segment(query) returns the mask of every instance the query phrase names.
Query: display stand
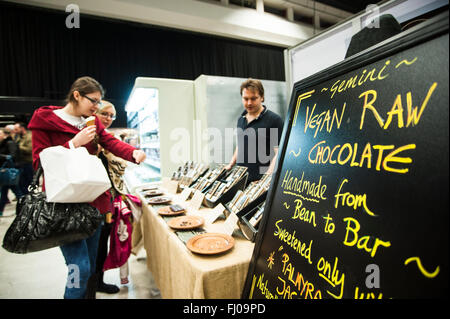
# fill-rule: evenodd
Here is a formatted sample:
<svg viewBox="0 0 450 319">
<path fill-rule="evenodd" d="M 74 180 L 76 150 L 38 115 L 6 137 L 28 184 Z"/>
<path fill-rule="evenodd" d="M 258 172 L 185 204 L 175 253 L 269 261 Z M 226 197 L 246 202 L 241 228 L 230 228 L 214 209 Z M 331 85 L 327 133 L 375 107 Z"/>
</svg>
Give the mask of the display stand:
<svg viewBox="0 0 450 319">
<path fill-rule="evenodd" d="M 258 230 L 259 227 L 254 227 L 251 223 L 250 221 L 252 218 L 257 212 L 265 203 L 265 198 L 264 201 L 254 207 L 249 211 L 241 216 L 238 221 L 238 225 L 243 234 L 246 238 L 252 242 L 255 242 L 256 237 Z M 243 209 L 244 211 L 247 207 Z"/>
<path fill-rule="evenodd" d="M 237 191 L 242 190 L 245 188 L 247 181 L 248 177 L 248 173 L 245 173 L 233 186 L 220 197 L 215 201 L 212 201 L 205 197 L 204 202 L 203 200 L 203 205 L 207 207 L 212 208 L 219 204 L 220 203 L 224 204 L 228 202 L 233 198 Z M 209 186 L 208 188 L 203 191 L 206 192 L 209 190 Z M 210 188 L 212 185 L 211 183 Z"/>
<path fill-rule="evenodd" d="M 179 186 L 177 192 L 181 192 L 182 191 L 186 188 L 188 187 L 192 187 L 196 182 L 206 174 L 209 170 L 207 167 L 206 169 L 201 172 L 200 174 L 187 184 L 184 184 L 182 180 L 179 181 Z"/>
<path fill-rule="evenodd" d="M 226 171 L 221 172 L 216 176 L 212 178 L 210 176 L 211 173 L 214 174 L 214 172 L 217 168 L 213 170 L 210 168 L 204 172 L 193 182 L 188 186 L 192 188 L 200 191 L 205 194 L 214 183 L 216 181 L 221 179 L 226 173 Z M 202 184 L 207 183 L 207 185 L 203 186 L 202 185 Z M 196 185 L 198 182 L 200 185 Z"/>
<path fill-rule="evenodd" d="M 264 201 L 266 197 L 268 192 L 266 191 L 259 196 L 254 200 L 252 201 L 247 205 L 239 211 L 235 213 L 239 218 L 240 219 L 245 215 L 255 208 Z M 232 211 L 228 204 L 224 204 L 224 205 L 226 209 L 224 213 L 226 217 L 228 217 Z"/>
</svg>

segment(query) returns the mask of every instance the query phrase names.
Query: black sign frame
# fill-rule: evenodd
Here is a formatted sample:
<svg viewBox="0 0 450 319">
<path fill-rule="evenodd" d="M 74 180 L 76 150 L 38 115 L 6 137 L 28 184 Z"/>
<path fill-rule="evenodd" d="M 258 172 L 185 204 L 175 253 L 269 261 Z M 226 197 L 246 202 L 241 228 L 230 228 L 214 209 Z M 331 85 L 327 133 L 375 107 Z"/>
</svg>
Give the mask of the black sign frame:
<svg viewBox="0 0 450 319">
<path fill-rule="evenodd" d="M 264 213 L 255 242 L 255 246 L 241 297 L 244 299 L 249 299 L 252 287 L 253 275 L 257 266 L 258 259 L 261 258 L 260 253 L 264 238 L 271 215 L 273 208 L 276 189 L 283 177 L 281 170 L 286 156 L 288 144 L 295 114 L 296 99 L 299 93 L 321 83 L 338 77 L 347 73 L 408 49 L 446 34 L 448 34 L 448 11 L 415 27 L 351 57 L 335 65 L 296 83 L 293 88 L 280 144 L 280 148 L 276 165 L 276 169 L 268 193 Z M 443 210 L 448 211 L 448 197 L 447 200 L 447 207 Z"/>
</svg>

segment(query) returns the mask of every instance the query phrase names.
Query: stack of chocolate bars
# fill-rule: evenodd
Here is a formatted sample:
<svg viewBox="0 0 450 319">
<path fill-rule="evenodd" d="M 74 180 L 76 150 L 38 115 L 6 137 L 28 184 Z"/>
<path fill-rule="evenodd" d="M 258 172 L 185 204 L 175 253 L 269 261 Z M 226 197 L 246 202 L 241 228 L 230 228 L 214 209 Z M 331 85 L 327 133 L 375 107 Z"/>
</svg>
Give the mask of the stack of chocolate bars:
<svg viewBox="0 0 450 319">
<path fill-rule="evenodd" d="M 209 186 L 216 181 L 219 176 L 225 171 L 225 165 L 221 164 L 218 167 L 213 170 L 211 170 L 211 169 L 207 172 L 193 184 L 191 188 L 202 191 L 204 189 Z"/>
<path fill-rule="evenodd" d="M 265 192 L 268 191 L 270 184 L 271 179 L 271 175 L 264 175 L 260 180 L 250 183 L 247 188 L 243 191 L 239 190 L 233 198 L 227 205 L 228 209 L 233 213 L 236 213 L 240 211 L 249 204 Z"/>
<path fill-rule="evenodd" d="M 235 166 L 224 180 L 220 181 L 215 181 L 212 187 L 208 191 L 205 196 L 209 201 L 213 202 L 217 201 L 220 197 L 233 187 L 233 185 L 239 181 L 243 177 L 247 170 L 247 167 Z"/>
<path fill-rule="evenodd" d="M 208 170 L 208 165 L 201 163 L 196 163 L 192 161 L 188 161 L 183 165 L 178 168 L 176 172 L 173 173 L 171 180 L 175 180 L 179 182 L 181 186 L 189 186 L 195 181 L 204 173 Z"/>
</svg>

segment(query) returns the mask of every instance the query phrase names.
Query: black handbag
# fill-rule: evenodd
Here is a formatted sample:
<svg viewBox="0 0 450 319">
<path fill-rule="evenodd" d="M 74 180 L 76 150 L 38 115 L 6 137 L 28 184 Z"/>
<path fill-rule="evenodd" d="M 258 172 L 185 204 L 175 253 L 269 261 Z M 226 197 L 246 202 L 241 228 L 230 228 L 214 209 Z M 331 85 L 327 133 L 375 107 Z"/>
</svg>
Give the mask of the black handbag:
<svg viewBox="0 0 450 319">
<path fill-rule="evenodd" d="M 34 175 L 33 180 L 29 188 L 30 192 L 18 199 L 16 210 L 16 216 L 13 222 L 8 229 L 3 240 L 3 248 L 10 252 L 21 254 L 38 251 L 66 244 L 92 236 L 96 230 L 101 224 L 103 217 L 96 208 L 87 203 L 51 203 L 46 201 L 46 196 L 44 192 L 39 191 L 39 179 L 42 173 L 41 165 Z"/>
<path fill-rule="evenodd" d="M 3 164 L 0 168 L 0 186 L 6 186 L 4 185 L 10 186 L 19 185 L 20 173 L 19 169 L 15 168 L 12 160 L 11 157 L 7 157 L 7 158 Z"/>
</svg>

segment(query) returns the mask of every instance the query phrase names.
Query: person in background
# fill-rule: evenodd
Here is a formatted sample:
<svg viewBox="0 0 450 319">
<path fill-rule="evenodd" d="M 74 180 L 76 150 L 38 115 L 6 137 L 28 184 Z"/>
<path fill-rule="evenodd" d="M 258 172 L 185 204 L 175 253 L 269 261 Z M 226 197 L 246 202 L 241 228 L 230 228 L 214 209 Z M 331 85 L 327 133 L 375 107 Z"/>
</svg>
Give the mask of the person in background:
<svg viewBox="0 0 450 319">
<path fill-rule="evenodd" d="M 247 167 L 249 175 L 247 181 L 247 185 L 251 182 L 261 179 L 263 174 L 272 174 L 276 160 L 283 127 L 283 121 L 279 115 L 269 110 L 262 104 L 264 101 L 264 87 L 260 81 L 250 78 L 242 83 L 240 89 L 244 111 L 239 118 L 237 122 L 237 146 L 230 162 L 225 168 L 229 170 L 236 164 Z"/>
<path fill-rule="evenodd" d="M 145 160 L 145 153 L 115 138 L 104 130 L 104 126 L 96 116 L 94 125 L 86 126 L 86 118 L 92 116 L 97 110 L 104 94 L 101 84 L 91 77 L 85 76 L 75 80 L 70 89 L 66 99 L 65 107 L 53 106 L 43 106 L 36 110 L 33 115 L 28 127 L 32 132 L 32 145 L 33 169 L 38 169 L 40 152 L 46 148 L 60 145 L 73 148 L 84 147 L 92 154 L 97 154 L 98 145 L 131 162 L 139 163 Z M 70 281 L 72 275 L 68 272 L 68 281 L 65 289 L 64 298 L 76 299 L 87 298 L 95 298 L 95 282 L 89 280 L 95 272 L 98 244 L 101 228 L 100 226 L 91 237 L 60 246 L 67 265 L 76 265 L 78 269 L 79 281 L 75 285 Z M 103 193 L 91 204 L 103 214 L 110 209 L 105 203 Z"/>
<path fill-rule="evenodd" d="M 9 158 L 13 162 L 15 167 L 15 162 L 18 153 L 18 149 L 16 144 L 11 137 L 9 130 L 5 128 L 0 128 L 0 168 Z M 8 195 L 9 189 L 11 189 L 15 195 L 17 199 L 23 195 L 20 190 L 19 186 L 1 185 L 0 200 L 0 216 L 3 216 L 3 211 L 5 207 L 9 200 Z"/>
<path fill-rule="evenodd" d="M 6 125 L 5 128 L 7 131 L 12 140 L 15 141 L 16 132 L 15 125 L 13 124 L 8 124 L 10 125 Z"/>
<path fill-rule="evenodd" d="M 14 125 L 15 135 L 15 141 L 19 149 L 17 161 L 16 162 L 17 166 L 20 170 L 20 182 L 19 186 L 22 194 L 28 194 L 28 187 L 31 182 L 33 177 L 32 156 L 32 141 L 31 132 L 26 129 L 26 124 L 22 122 L 19 122 Z"/>
</svg>

